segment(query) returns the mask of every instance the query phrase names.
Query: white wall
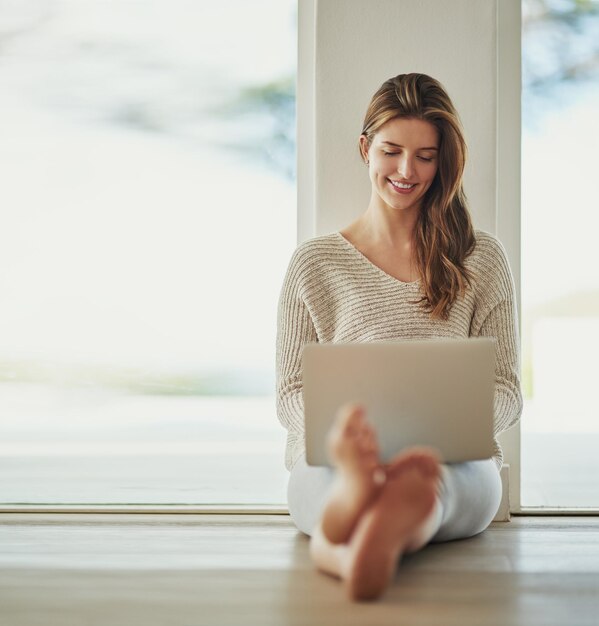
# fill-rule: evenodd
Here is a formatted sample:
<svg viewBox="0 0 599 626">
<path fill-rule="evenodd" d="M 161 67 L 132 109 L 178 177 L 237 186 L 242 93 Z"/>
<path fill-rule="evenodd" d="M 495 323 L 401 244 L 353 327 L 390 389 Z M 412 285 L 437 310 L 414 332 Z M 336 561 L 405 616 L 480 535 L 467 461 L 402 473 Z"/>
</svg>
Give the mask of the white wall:
<svg viewBox="0 0 599 626">
<path fill-rule="evenodd" d="M 465 183 L 475 227 L 498 235 L 506 247 L 514 275 L 519 299 L 520 183 L 520 0 L 299 0 L 298 137 L 298 241 L 343 228 L 366 209 L 370 193 L 370 182 L 356 146 L 367 106 L 372 95 L 385 80 L 400 73 L 423 72 L 437 78 L 446 88 L 461 116 L 469 149 Z M 502 441 L 512 473 L 511 496 L 514 510 L 519 508 L 519 432 L 514 428 Z"/>
</svg>

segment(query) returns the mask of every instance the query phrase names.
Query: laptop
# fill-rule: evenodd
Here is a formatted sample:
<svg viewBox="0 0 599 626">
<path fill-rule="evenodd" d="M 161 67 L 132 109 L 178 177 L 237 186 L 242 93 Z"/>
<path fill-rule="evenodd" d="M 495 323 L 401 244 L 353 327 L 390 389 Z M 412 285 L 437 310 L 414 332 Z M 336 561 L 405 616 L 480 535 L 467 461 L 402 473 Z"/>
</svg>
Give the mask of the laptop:
<svg viewBox="0 0 599 626">
<path fill-rule="evenodd" d="M 389 342 L 305 344 L 302 357 L 307 464 L 318 466 L 331 466 L 326 447 L 327 435 L 341 406 L 350 402 L 364 405 L 367 417 L 376 430 L 382 460 L 387 463 L 402 449 L 415 445 L 427 445 L 437 449 L 446 464 L 489 458 L 493 455 L 493 408 L 495 381 L 495 340 L 491 338 L 467 338 L 461 339 L 438 339 Z"/>
</svg>

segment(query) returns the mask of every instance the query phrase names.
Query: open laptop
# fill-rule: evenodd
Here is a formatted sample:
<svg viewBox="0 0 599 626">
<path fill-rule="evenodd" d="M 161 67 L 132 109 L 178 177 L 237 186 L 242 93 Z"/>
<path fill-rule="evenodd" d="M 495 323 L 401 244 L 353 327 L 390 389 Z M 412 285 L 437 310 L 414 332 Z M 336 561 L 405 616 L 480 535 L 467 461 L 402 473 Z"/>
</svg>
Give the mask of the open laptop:
<svg viewBox="0 0 599 626">
<path fill-rule="evenodd" d="M 400 450 L 413 445 L 429 445 L 439 450 L 443 462 L 458 462 L 488 458 L 493 455 L 493 405 L 495 378 L 495 340 L 490 338 L 470 338 L 466 339 L 439 339 L 393 342 L 307 344 L 303 351 L 303 396 L 304 400 L 307 461 L 309 465 L 331 465 L 326 448 L 326 437 L 340 407 L 350 401 L 365 406 L 367 417 L 376 429 L 382 460 L 388 463 Z"/>
</svg>

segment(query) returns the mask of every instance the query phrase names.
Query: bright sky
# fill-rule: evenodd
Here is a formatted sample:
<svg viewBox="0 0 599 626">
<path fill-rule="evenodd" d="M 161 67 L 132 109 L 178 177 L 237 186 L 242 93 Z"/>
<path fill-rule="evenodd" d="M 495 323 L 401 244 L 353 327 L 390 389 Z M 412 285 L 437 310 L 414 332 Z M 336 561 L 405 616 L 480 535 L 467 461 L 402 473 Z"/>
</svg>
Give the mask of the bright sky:
<svg viewBox="0 0 599 626">
<path fill-rule="evenodd" d="M 134 52 L 146 45 L 162 49 L 147 56 L 170 67 L 196 67 L 195 83 L 202 85 L 201 62 L 220 71 L 234 85 L 277 78 L 296 64 L 292 2 L 105 2 L 75 1 L 60 2 L 43 35 L 18 41 L 0 74 L 3 96 L 0 106 L 0 157 L 4 168 L 0 192 L 3 226 L 0 230 L 0 287 L 2 291 L 0 361 L 12 357 L 33 357 L 41 360 L 182 368 L 211 366 L 273 368 L 278 291 L 295 242 L 295 190 L 293 185 L 249 160 L 209 147 L 199 148 L 167 135 L 139 132 L 98 119 L 112 88 L 118 99 L 131 96 L 125 89 L 130 66 L 119 69 L 119 58 L 133 64 Z M 73 69 L 61 62 L 76 45 L 106 45 L 106 49 Z M 138 96 L 155 95 L 168 76 L 158 71 L 155 85 L 149 79 Z M 48 77 L 59 77 L 62 71 L 76 78 L 74 87 L 66 80 L 61 91 Z M 96 80 L 91 92 L 76 89 L 78 82 L 90 82 L 90 73 Z M 184 98 L 174 97 L 173 103 L 186 113 Z M 256 15 L 270 15 L 272 22 L 254 19 Z M 164 90 L 167 104 L 172 94 Z"/>
<path fill-rule="evenodd" d="M 525 307 L 556 298 L 571 292 L 599 290 L 599 274 L 596 254 L 599 229 L 599 177 L 597 173 L 597 147 L 599 143 L 599 88 L 589 92 L 588 97 L 572 108 L 547 114 L 538 132 L 524 132 L 522 149 L 522 275 L 523 303 Z"/>
<path fill-rule="evenodd" d="M 295 190 L 292 185 L 250 161 L 207 146 L 203 149 L 182 141 L 197 117 L 197 103 L 214 101 L 240 83 L 251 84 L 280 77 L 294 67 L 296 51 L 294 5 L 291 0 L 201 2 L 174 0 L 159 2 L 112 0 L 64 0 L 53 4 L 12 2 L 6 22 L 19 29 L 45 15 L 40 25 L 13 42 L 0 69 L 0 157 L 2 164 L 0 251 L 0 287 L 2 291 L 0 360 L 17 355 L 52 360 L 102 362 L 116 365 L 273 367 L 277 295 L 295 240 Z M 525 307 L 572 291 L 599 288 L 594 251 L 599 222 L 595 145 L 599 144 L 598 94 L 577 108 L 545 118 L 543 133 L 525 134 L 523 145 L 523 302 Z M 169 131 L 161 134 L 132 130 L 111 120 L 115 103 L 137 100 L 158 103 L 152 111 Z"/>
</svg>

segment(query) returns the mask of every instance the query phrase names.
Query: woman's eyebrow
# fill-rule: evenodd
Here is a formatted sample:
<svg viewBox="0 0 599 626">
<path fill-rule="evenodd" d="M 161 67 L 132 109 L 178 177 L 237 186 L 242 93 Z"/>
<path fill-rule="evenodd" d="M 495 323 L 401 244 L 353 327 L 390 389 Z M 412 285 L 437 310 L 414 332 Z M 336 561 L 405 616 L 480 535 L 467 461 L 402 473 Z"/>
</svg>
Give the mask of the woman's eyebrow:
<svg viewBox="0 0 599 626">
<path fill-rule="evenodd" d="M 403 148 L 405 146 L 388 141 L 383 141 L 380 143 L 395 147 Z M 431 147 L 422 147 L 418 149 L 420 150 L 433 150 L 437 152 L 438 148 L 433 146 Z"/>
</svg>

